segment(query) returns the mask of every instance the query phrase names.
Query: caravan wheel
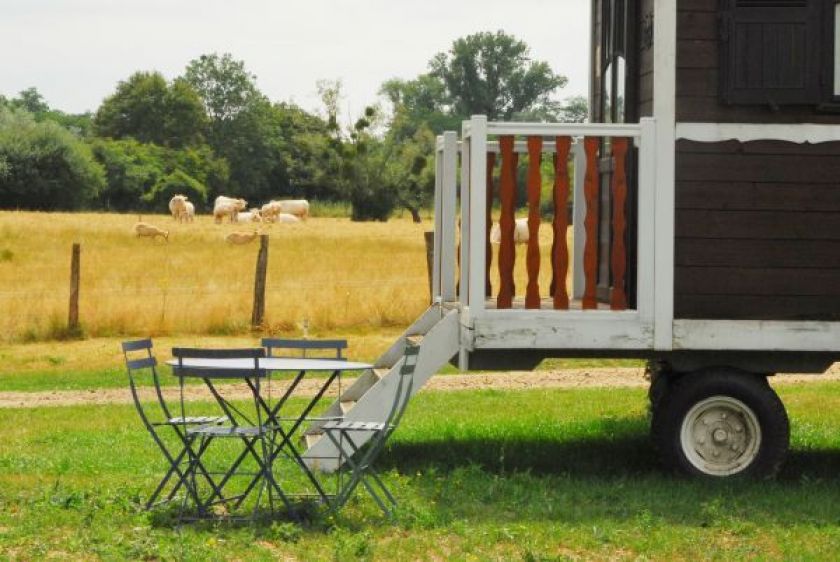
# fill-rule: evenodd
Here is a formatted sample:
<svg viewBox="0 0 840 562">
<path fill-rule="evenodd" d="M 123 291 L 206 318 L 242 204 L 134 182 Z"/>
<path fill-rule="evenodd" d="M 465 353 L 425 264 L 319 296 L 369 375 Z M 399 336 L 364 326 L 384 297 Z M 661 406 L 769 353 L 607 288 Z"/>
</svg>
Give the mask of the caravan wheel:
<svg viewBox="0 0 840 562">
<path fill-rule="evenodd" d="M 789 438 L 789 422 L 783 405 L 764 377 L 733 370 L 715 370 L 686 375 L 675 382 L 659 409 L 658 432 L 659 447 L 667 465 L 679 471 L 693 475 L 718 478 L 740 475 L 763 477 L 774 475 L 787 453 Z"/>
</svg>

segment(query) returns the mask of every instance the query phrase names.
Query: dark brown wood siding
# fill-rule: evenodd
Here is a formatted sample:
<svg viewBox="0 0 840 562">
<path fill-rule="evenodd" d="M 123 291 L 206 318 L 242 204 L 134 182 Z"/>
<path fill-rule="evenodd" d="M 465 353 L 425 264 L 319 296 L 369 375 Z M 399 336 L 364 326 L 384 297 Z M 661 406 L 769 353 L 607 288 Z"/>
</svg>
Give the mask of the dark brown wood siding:
<svg viewBox="0 0 840 562">
<path fill-rule="evenodd" d="M 776 141 L 704 143 L 678 141 L 677 148 L 675 285 L 675 318 L 787 320 L 840 320 L 840 142 L 805 145 Z"/>
<path fill-rule="evenodd" d="M 640 0 L 637 14 L 638 38 L 638 76 L 637 83 L 638 91 L 637 95 L 638 105 L 637 115 L 641 118 L 653 116 L 653 79 L 654 75 L 653 44 L 648 42 L 647 33 L 653 30 L 645 29 L 646 25 L 653 25 L 653 0 Z"/>
<path fill-rule="evenodd" d="M 677 93 L 676 108 L 677 122 L 705 122 L 798 123 L 802 122 L 821 123 L 840 123 L 840 114 L 821 112 L 814 106 L 785 106 L 773 108 L 768 105 L 727 105 L 721 102 L 720 87 L 720 53 L 718 7 L 718 0 L 678 0 L 678 32 L 676 89 Z"/>
</svg>

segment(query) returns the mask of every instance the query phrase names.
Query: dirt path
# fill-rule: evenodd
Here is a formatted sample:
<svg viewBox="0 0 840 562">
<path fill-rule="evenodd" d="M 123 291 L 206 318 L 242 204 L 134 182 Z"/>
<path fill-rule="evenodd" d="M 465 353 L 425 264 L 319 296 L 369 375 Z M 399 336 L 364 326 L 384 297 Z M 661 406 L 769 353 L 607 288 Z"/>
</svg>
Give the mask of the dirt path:
<svg viewBox="0 0 840 562">
<path fill-rule="evenodd" d="M 563 370 L 544 372 L 509 372 L 505 373 L 450 375 L 435 377 L 423 388 L 434 391 L 447 391 L 489 389 L 572 388 L 647 387 L 643 369 L 613 368 L 599 369 Z M 75 391 L 19 392 L 0 392 L 0 408 L 25 408 L 49 406 L 128 404 L 132 400 L 126 388 Z M 820 376 L 792 374 L 772 378 L 774 385 L 816 382 L 840 381 L 840 364 L 833 367 L 827 374 Z M 196 386 L 185 388 L 185 399 L 191 401 L 208 399 L 205 387 Z M 231 385 L 226 388 L 226 395 L 232 398 L 249 398 L 250 392 L 245 385 Z M 301 395 L 312 395 L 319 385 L 319 381 L 303 381 L 296 392 Z M 141 399 L 154 400 L 153 390 L 144 388 L 141 392 Z M 177 399 L 178 391 L 174 388 L 166 388 L 165 395 L 170 399 Z M 275 395 L 280 395 L 284 389 L 283 383 L 274 383 L 272 390 Z M 353 379 L 345 379 L 344 384 L 349 386 Z"/>
</svg>

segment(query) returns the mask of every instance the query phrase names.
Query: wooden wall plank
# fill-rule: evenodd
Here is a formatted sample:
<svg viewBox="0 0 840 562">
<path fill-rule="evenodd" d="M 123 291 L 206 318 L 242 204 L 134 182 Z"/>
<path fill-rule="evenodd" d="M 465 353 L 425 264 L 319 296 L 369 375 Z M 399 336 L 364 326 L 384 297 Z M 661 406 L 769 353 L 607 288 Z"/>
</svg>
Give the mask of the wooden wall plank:
<svg viewBox="0 0 840 562">
<path fill-rule="evenodd" d="M 676 237 L 715 239 L 727 239 L 740 238 L 770 240 L 840 240 L 840 213 L 767 211 L 732 211 L 697 209 L 679 209 L 676 216 Z"/>
<path fill-rule="evenodd" d="M 677 238 L 675 252 L 676 266 L 683 266 L 766 268 L 769 276 L 777 268 L 794 268 L 802 270 L 814 268 L 840 268 L 840 241 L 786 240 L 726 239 L 711 241 L 707 239 L 693 238 Z"/>
<path fill-rule="evenodd" d="M 840 321 L 840 297 L 812 296 L 797 296 L 705 295 L 678 295 L 675 304 L 675 318 L 684 319 L 723 319 L 746 320 L 795 320 Z"/>
<path fill-rule="evenodd" d="M 723 267 L 691 267 L 677 266 L 675 273 L 675 290 L 682 295 L 730 295 L 803 296 L 840 296 L 840 269 L 822 268 L 805 269 L 787 268 L 774 268 L 769 276 L 767 268 Z"/>
</svg>

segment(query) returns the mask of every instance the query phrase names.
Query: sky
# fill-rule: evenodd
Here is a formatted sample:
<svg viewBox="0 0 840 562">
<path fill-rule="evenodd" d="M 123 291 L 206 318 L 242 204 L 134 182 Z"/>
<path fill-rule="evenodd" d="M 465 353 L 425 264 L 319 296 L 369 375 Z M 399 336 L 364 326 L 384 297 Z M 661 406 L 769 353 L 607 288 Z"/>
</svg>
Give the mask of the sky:
<svg viewBox="0 0 840 562">
<path fill-rule="evenodd" d="M 569 85 L 557 94 L 559 98 L 587 94 L 589 0 L 426 0 L 422 2 L 387 0 L 0 0 L 0 95 L 12 97 L 25 88 L 36 86 L 51 107 L 74 113 L 95 110 L 104 98 L 114 92 L 117 82 L 140 70 L 158 70 L 171 79 L 181 74 L 189 61 L 208 52 L 228 53 L 245 62 L 261 91 L 274 101 L 291 101 L 310 111 L 320 107 L 315 84 L 319 79 L 342 80 L 344 93 L 343 108 L 349 115 L 359 114 L 365 106 L 375 101 L 381 84 L 392 77 L 410 79 L 427 70 L 428 61 L 438 52 L 447 51 L 454 39 L 479 31 L 503 30 L 525 41 L 531 48 L 531 58 L 548 62 L 555 72 L 569 77 Z"/>
</svg>

